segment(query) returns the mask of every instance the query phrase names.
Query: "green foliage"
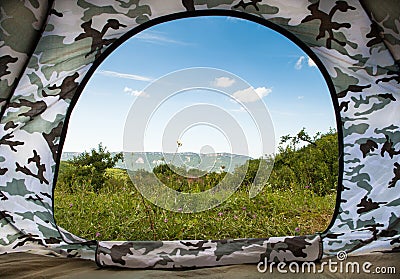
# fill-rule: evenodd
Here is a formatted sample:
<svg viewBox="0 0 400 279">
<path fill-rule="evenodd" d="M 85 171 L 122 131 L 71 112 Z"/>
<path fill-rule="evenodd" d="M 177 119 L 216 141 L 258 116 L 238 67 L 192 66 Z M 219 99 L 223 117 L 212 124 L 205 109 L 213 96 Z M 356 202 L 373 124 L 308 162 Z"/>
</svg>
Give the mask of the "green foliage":
<svg viewBox="0 0 400 279">
<path fill-rule="evenodd" d="M 161 164 L 153 168 L 153 172 L 162 183 L 170 188 L 180 192 L 192 193 L 196 193 L 204 191 L 210 189 L 214 187 L 224 178 L 226 174 L 225 172 L 219 173 L 213 172 L 207 173 L 201 170 L 197 169 L 186 169 L 182 167 L 172 166 L 165 164 Z M 146 176 L 145 172 L 141 171 L 141 176 Z"/>
<path fill-rule="evenodd" d="M 274 161 L 274 165 L 268 180 L 269 185 L 275 189 L 284 189 L 294 191 L 298 191 L 299 189 L 306 188 L 321 196 L 334 193 L 337 187 L 338 173 L 338 149 L 337 134 L 335 130 L 331 129 L 325 134 L 318 133 L 312 137 L 303 129 L 297 135 L 293 136 L 287 135 L 282 137 L 278 152 L 275 157 L 271 157 L 248 160 L 246 164 L 235 168 L 234 175 L 240 177 L 244 177 L 240 188 L 248 190 L 255 181 L 256 175 L 259 180 L 265 184 L 269 172 L 263 171 L 266 167 L 272 166 L 272 161 Z"/>
<path fill-rule="evenodd" d="M 269 178 L 270 173 L 273 166 L 273 157 L 268 157 L 266 158 L 252 159 L 247 161 L 246 163 L 240 166 L 235 168 L 233 175 L 235 176 L 237 181 L 241 181 L 239 189 L 249 191 L 254 184 L 257 188 L 264 187 Z"/>
<path fill-rule="evenodd" d="M 244 165 L 236 168 L 233 174 L 224 172 L 219 173 L 213 172 L 202 175 L 204 171 L 193 169 L 187 169 L 161 164 L 153 169 L 153 173 L 167 186 L 178 191 L 196 193 L 212 188 L 224 178 L 244 177 L 240 188 L 225 202 L 216 208 L 204 212 L 188 214 L 167 211 L 156 206 L 145 200 L 130 181 L 126 170 L 113 169 L 117 160 L 122 159 L 122 153 L 114 157 L 100 144 L 97 150 L 92 149 L 90 153 L 85 152 L 70 161 L 61 163 L 55 195 L 55 216 L 60 226 L 75 234 L 89 239 L 120 240 L 152 240 L 246 238 L 306 234 L 310 234 L 324 230 L 330 221 L 334 210 L 338 168 L 338 153 L 337 134 L 333 129 L 324 134 L 320 133 L 312 137 L 303 129 L 296 136 L 283 136 L 278 154 L 273 158 L 263 158 L 250 160 Z M 249 199 L 248 191 L 255 179 L 258 171 L 270 165 L 271 159 L 275 159 L 275 164 L 267 184 L 255 198 Z M 152 174 L 144 170 L 134 172 L 135 180 L 145 184 L 150 184 Z M 265 176 L 269 172 L 261 172 L 261 181 L 265 181 Z"/>
<path fill-rule="evenodd" d="M 276 155 L 274 168 L 269 181 L 273 187 L 282 189 L 285 188 L 296 188 L 301 187 L 309 188 L 319 195 L 324 195 L 329 194 L 335 191 L 337 187 L 338 173 L 338 147 L 337 134 L 335 130 L 331 129 L 325 134 L 318 133 L 313 137 L 309 136 L 303 128 L 296 136 L 286 136 L 282 137 L 281 144 L 279 148 L 279 153 Z M 303 142 L 309 143 L 306 146 L 300 146 Z"/>
<path fill-rule="evenodd" d="M 103 186 L 106 180 L 109 176 L 106 170 L 115 166 L 118 161 L 123 159 L 123 153 L 119 153 L 114 156 L 99 143 L 97 150 L 92 148 L 90 152 L 84 152 L 70 160 L 62 163 L 59 175 L 60 184 L 63 184 L 71 192 L 75 192 L 77 187 L 80 187 L 90 189 L 97 193 Z"/>
<path fill-rule="evenodd" d="M 244 188 L 248 187 L 249 186 L 253 183 L 260 165 L 260 163 L 261 159 L 253 159 L 247 161 L 247 164 L 245 164 L 236 168 L 235 169 L 234 173 L 239 176 L 244 176 L 242 183 L 242 186 L 246 186 Z"/>
<path fill-rule="evenodd" d="M 88 239 L 107 240 L 166 240 L 189 239 L 253 238 L 292 235 L 303 235 L 323 231 L 329 223 L 332 217 L 335 201 L 334 195 L 319 196 L 309 189 L 304 189 L 294 192 L 288 189 L 275 190 L 268 186 L 264 188 L 260 194 L 251 200 L 246 190 L 238 190 L 225 202 L 219 206 L 210 210 L 197 213 L 187 214 L 165 210 L 151 204 L 143 199 L 132 184 L 123 187 L 123 170 L 117 172 L 121 184 L 112 186 L 112 190 L 107 188 L 108 182 L 97 194 L 91 191 L 81 190 L 75 193 L 63 192 L 61 188 L 56 188 L 55 199 L 55 216 L 58 225 L 77 235 Z"/>
</svg>

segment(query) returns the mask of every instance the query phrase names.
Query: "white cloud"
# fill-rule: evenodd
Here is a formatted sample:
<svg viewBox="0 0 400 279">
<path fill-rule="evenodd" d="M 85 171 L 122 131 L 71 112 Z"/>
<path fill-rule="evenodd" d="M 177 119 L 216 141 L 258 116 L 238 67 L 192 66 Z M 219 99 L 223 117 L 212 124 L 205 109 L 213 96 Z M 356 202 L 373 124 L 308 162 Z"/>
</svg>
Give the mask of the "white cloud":
<svg viewBox="0 0 400 279">
<path fill-rule="evenodd" d="M 220 77 L 215 79 L 213 83 L 216 87 L 226 88 L 231 86 L 237 81 L 234 79 L 232 79 L 228 77 Z"/>
<path fill-rule="evenodd" d="M 192 45 L 189 43 L 172 39 L 166 36 L 165 33 L 161 32 L 149 31 L 145 31 L 147 32 L 141 32 L 133 37 L 137 39 L 145 42 L 162 45 L 167 44 L 187 45 Z"/>
<path fill-rule="evenodd" d="M 308 66 L 311 67 L 317 67 L 317 66 L 313 60 L 309 57 L 308 58 Z"/>
<path fill-rule="evenodd" d="M 258 94 L 260 98 L 262 98 L 266 96 L 273 91 L 272 90 L 271 88 L 259 87 L 255 89 L 256 93 Z"/>
<path fill-rule="evenodd" d="M 300 56 L 295 65 L 295 69 L 299 70 L 301 69 L 303 65 L 302 65 L 305 58 L 304 56 Z"/>
<path fill-rule="evenodd" d="M 134 74 L 120 73 L 119 72 L 102 70 L 103 71 L 98 71 L 97 74 L 100 74 L 106 76 L 119 78 L 136 80 L 139 81 L 151 81 L 154 79 L 145 76 L 135 75 Z"/>
<path fill-rule="evenodd" d="M 132 96 L 141 97 L 149 97 L 149 95 L 143 91 L 135 90 L 131 88 L 127 87 L 125 87 L 123 91 L 126 93 L 128 93 Z"/>
<path fill-rule="evenodd" d="M 295 66 L 293 67 L 298 70 L 302 69 L 303 66 L 305 62 L 305 59 L 307 59 L 307 65 L 310 67 L 317 67 L 317 65 L 315 63 L 310 57 L 300 56 L 296 62 Z"/>
<path fill-rule="evenodd" d="M 300 100 L 304 99 L 304 96 L 298 96 L 297 99 Z"/>
<path fill-rule="evenodd" d="M 236 99 L 242 102 L 247 103 L 258 101 L 272 92 L 272 88 L 260 87 L 254 89 L 250 86 L 249 88 L 241 90 L 236 91 L 233 95 Z"/>
</svg>

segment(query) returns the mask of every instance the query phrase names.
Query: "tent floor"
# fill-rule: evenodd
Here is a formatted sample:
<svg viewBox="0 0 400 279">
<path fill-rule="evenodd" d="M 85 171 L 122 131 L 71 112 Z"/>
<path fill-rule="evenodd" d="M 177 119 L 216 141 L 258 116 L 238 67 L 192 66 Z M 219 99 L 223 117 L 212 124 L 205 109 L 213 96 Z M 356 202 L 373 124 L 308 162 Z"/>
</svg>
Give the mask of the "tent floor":
<svg viewBox="0 0 400 279">
<path fill-rule="evenodd" d="M 335 273 L 329 272 L 327 265 L 324 272 L 316 274 L 308 273 L 301 273 L 297 274 L 291 273 L 283 274 L 274 269 L 271 275 L 269 270 L 265 273 L 258 273 L 256 265 L 237 265 L 176 271 L 170 270 L 134 270 L 114 268 L 98 268 L 94 262 L 86 260 L 67 258 L 56 258 L 30 254 L 26 253 L 9 253 L 11 254 L 0 255 L 0 278 L 83 278 L 87 279 L 94 278 L 98 279 L 109 278 L 161 278 L 165 279 L 172 278 L 294 278 L 298 279 L 311 278 L 400 278 L 400 253 L 387 253 L 383 254 L 379 253 L 366 256 L 349 257 L 345 262 L 357 262 L 361 264 L 367 261 L 372 263 L 371 269 L 371 274 L 366 274 L 361 271 L 360 274 L 343 273 L 337 272 Z M 396 267 L 396 274 L 372 274 L 375 267 Z M 317 271 L 321 264 L 320 262 L 317 266 Z"/>
</svg>

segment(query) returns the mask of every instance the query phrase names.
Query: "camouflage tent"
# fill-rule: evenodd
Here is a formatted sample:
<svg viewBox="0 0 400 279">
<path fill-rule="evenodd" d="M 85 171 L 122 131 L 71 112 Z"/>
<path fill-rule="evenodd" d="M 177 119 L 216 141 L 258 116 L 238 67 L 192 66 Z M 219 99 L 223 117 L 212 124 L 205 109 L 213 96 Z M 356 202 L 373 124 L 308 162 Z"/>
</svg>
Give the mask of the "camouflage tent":
<svg viewBox="0 0 400 279">
<path fill-rule="evenodd" d="M 312 261 L 335 254 L 340 251 L 356 254 L 363 254 L 376 251 L 398 251 L 400 246 L 400 85 L 399 65 L 400 53 L 399 4 L 394 0 L 347 0 L 343 1 L 323 0 L 172 0 L 168 1 L 156 0 L 5 0 L 0 3 L 0 225 L 0 253 L 25 252 L 94 259 L 101 266 L 111 265 L 138 268 L 161 268 L 207 266 L 246 263 L 256 263 L 265 258 L 271 261 Z M 335 109 L 340 143 L 340 168 L 336 209 L 330 227 L 324 233 L 307 236 L 256 239 L 141 242 L 100 242 L 84 240 L 56 226 L 53 213 L 53 192 L 69 117 L 85 85 L 101 62 L 119 45 L 142 30 L 159 23 L 180 18 L 206 15 L 223 15 L 244 18 L 277 30 L 299 45 L 317 64 L 324 76 L 329 87 Z"/>
</svg>

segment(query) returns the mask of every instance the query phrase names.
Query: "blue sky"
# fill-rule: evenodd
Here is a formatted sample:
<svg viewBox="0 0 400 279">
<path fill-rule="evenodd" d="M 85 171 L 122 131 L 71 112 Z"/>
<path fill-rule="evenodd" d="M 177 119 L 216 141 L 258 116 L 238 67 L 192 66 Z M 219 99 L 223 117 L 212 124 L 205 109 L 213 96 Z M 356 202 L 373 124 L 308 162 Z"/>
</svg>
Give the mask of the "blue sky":
<svg viewBox="0 0 400 279">
<path fill-rule="evenodd" d="M 333 107 L 326 84 L 319 70 L 301 49 L 282 35 L 268 28 L 249 21 L 226 17 L 199 17 L 177 20 L 157 25 L 142 32 L 128 40 L 112 53 L 100 66 L 87 85 L 72 113 L 64 151 L 82 151 L 91 149 L 101 142 L 111 151 L 122 151 L 124 124 L 130 108 L 137 98 L 152 98 L 143 93 L 145 87 L 158 78 L 171 72 L 193 67 L 210 67 L 230 72 L 248 82 L 256 91 L 261 98 L 255 102 L 264 102 L 272 117 L 277 143 L 281 135 L 294 134 L 304 127 L 312 134 L 318 131 L 326 131 L 331 127 L 336 127 Z M 243 131 L 251 136 L 248 143 L 250 147 L 256 146 L 259 140 L 251 125 L 247 125 L 249 117 L 246 113 L 240 113 L 240 106 L 210 92 L 199 94 L 194 91 L 176 95 L 155 113 L 153 119 L 154 123 L 160 123 L 184 107 L 198 103 L 211 103 L 231 112 L 243 126 Z M 229 141 L 214 127 L 197 125 L 183 133 L 181 139 L 183 144 L 179 151 L 198 152 L 205 149 L 217 152 L 229 152 Z M 160 128 L 156 129 L 150 127 L 145 151 L 162 151 Z M 260 157 L 256 148 L 251 149 L 247 155 Z M 229 86 L 229 79 L 220 79 L 221 83 Z"/>
</svg>

